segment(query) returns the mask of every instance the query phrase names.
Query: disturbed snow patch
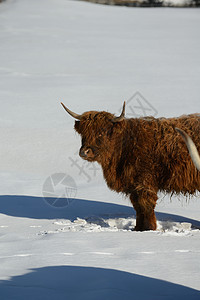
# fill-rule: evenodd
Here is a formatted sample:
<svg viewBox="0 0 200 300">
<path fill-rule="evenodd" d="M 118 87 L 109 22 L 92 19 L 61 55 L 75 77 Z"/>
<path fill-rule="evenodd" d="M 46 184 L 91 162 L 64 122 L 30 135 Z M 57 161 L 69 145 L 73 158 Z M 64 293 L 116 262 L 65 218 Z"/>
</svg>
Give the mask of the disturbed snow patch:
<svg viewBox="0 0 200 300">
<path fill-rule="evenodd" d="M 194 230 L 192 229 L 192 225 L 191 223 L 183 222 L 164 221 L 163 221 L 159 221 L 158 223 L 157 221 L 157 231 L 166 235 L 180 235 L 178 236 L 184 235 L 182 236 L 192 235 L 192 233 Z"/>
<path fill-rule="evenodd" d="M 96 216 L 92 216 L 84 219 L 78 217 L 75 221 L 67 220 L 57 220 L 53 222 L 55 229 L 50 231 L 45 231 L 39 233 L 41 234 L 53 233 L 66 232 L 108 232 L 133 231 L 135 227 L 136 223 L 136 219 L 132 217 L 111 217 L 107 218 Z M 200 231 L 197 229 L 193 229 L 191 223 L 182 222 L 164 221 L 157 221 L 157 229 L 156 233 L 167 235 L 175 236 L 177 235 L 181 236 L 185 236 L 192 235 L 196 231 Z"/>
<path fill-rule="evenodd" d="M 84 219 L 78 218 L 77 219 L 73 221 L 67 220 L 63 220 L 55 221 L 54 224 L 57 225 L 66 226 L 61 230 L 64 231 L 84 231 L 89 232 L 116 231 L 131 231 L 133 230 L 135 226 L 136 220 L 132 218 L 113 218 L 105 219 L 101 217 L 92 216 Z"/>
</svg>

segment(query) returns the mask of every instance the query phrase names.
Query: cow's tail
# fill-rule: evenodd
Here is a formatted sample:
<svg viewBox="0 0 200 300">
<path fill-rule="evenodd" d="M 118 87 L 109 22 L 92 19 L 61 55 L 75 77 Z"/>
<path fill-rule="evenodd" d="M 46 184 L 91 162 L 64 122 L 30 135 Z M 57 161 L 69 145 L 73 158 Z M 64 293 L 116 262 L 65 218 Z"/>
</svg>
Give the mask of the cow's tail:
<svg viewBox="0 0 200 300">
<path fill-rule="evenodd" d="M 199 171 L 200 171 L 200 157 L 197 149 L 194 143 L 187 133 L 184 131 L 178 128 L 175 128 L 177 132 L 181 133 L 180 134 L 183 138 L 186 144 L 191 157 L 194 164 Z"/>
</svg>

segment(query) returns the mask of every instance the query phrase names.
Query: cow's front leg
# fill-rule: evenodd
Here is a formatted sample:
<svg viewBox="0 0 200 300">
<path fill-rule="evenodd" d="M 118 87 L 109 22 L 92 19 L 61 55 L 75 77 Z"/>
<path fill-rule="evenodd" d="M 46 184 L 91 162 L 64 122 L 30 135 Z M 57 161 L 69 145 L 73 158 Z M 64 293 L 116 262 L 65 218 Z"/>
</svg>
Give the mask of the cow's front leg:
<svg viewBox="0 0 200 300">
<path fill-rule="evenodd" d="M 154 210 L 156 205 L 157 197 L 157 193 L 149 190 L 142 190 L 142 191 L 131 194 L 130 199 L 136 212 L 136 225 L 135 230 L 137 231 L 156 230 L 156 218 Z"/>
</svg>

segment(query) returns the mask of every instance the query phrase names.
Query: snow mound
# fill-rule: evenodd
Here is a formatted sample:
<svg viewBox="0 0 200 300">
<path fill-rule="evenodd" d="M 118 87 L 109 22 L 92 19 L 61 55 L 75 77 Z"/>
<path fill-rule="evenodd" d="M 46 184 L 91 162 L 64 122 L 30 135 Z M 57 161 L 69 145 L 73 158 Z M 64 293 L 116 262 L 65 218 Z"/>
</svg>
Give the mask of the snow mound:
<svg viewBox="0 0 200 300">
<path fill-rule="evenodd" d="M 53 223 L 55 230 L 45 231 L 39 233 L 41 234 L 67 232 L 71 231 L 72 232 L 113 232 L 134 231 L 136 223 L 136 219 L 133 217 L 110 217 L 108 218 L 96 216 L 91 216 L 86 218 L 78 218 L 73 221 L 69 220 L 70 219 L 64 220 L 55 220 Z M 161 234 L 173 236 L 179 235 L 180 236 L 184 236 L 193 235 L 194 232 L 199 231 L 199 229 L 193 227 L 191 223 L 184 222 L 162 221 L 157 221 L 157 230 L 155 231 L 157 234 Z"/>
</svg>

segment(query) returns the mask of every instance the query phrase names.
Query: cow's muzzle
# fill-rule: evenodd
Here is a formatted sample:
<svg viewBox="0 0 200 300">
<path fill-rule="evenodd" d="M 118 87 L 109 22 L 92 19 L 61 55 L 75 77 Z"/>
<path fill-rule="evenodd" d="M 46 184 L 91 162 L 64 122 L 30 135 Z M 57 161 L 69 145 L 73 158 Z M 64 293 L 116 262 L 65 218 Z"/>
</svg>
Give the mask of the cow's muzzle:
<svg viewBox="0 0 200 300">
<path fill-rule="evenodd" d="M 81 158 L 86 160 L 90 160 L 94 158 L 94 154 L 91 148 L 86 148 L 84 147 L 80 149 L 79 154 Z"/>
</svg>

